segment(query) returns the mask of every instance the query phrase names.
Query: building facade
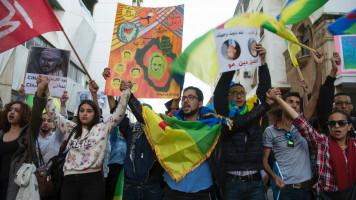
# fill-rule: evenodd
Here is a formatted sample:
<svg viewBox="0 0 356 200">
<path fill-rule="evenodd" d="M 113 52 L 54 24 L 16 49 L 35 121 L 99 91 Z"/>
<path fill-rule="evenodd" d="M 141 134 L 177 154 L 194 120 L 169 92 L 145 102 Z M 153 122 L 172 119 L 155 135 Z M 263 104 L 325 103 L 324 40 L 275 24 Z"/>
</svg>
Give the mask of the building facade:
<svg viewBox="0 0 356 200">
<path fill-rule="evenodd" d="M 56 32 L 50 32 L 46 33 L 27 41 L 21 45 L 4 52 L 0 54 L 0 97 L 2 98 L 4 105 L 13 100 L 16 100 L 18 95 L 17 91 L 23 82 L 26 71 L 26 64 L 30 46 L 36 46 L 49 47 L 68 50 L 71 50 L 70 62 L 68 71 L 67 88 L 69 99 L 67 102 L 67 109 L 70 113 L 74 113 L 76 108 L 76 100 L 77 92 L 88 90 L 88 79 L 82 67 L 70 46 L 64 35 L 60 30 Z M 78 0 L 48 0 L 55 14 L 60 22 L 86 68 L 89 68 L 89 64 L 96 36 L 96 27 L 91 12 L 96 1 L 92 0 Z"/>
</svg>

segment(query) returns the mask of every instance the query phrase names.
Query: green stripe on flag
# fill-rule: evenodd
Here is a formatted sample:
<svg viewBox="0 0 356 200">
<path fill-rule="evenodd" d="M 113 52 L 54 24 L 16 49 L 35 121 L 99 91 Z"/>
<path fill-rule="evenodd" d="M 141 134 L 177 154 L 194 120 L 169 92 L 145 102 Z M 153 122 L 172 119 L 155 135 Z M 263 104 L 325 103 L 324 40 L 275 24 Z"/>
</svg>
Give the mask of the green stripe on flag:
<svg viewBox="0 0 356 200">
<path fill-rule="evenodd" d="M 116 187 L 114 196 L 114 200 L 122 200 L 123 196 L 123 192 L 124 180 L 124 168 L 122 168 L 118 179 Z"/>
<path fill-rule="evenodd" d="M 216 138 L 219 135 L 221 127 L 221 124 L 217 124 L 212 127 L 204 123 L 197 121 L 181 121 L 179 120 L 175 117 L 169 117 L 165 115 L 162 115 L 166 123 L 169 124 L 172 129 L 182 129 L 186 131 L 188 135 L 189 135 L 199 148 L 203 154 L 208 153 L 206 152 L 210 149 Z"/>
</svg>

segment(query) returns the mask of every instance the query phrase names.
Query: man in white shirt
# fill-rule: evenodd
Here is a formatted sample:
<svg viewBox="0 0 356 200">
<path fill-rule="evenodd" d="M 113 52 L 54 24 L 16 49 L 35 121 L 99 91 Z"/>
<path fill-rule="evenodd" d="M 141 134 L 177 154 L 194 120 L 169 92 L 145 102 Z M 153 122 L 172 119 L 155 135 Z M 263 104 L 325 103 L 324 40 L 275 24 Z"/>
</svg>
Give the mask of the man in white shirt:
<svg viewBox="0 0 356 200">
<path fill-rule="evenodd" d="M 41 167 L 45 167 L 48 161 L 53 157 L 57 155 L 58 155 L 59 149 L 65 138 L 64 134 L 57 128 L 53 133 L 52 129 L 56 127 L 54 125 L 47 113 L 43 113 L 42 116 L 42 124 L 39 131 L 38 141 L 43 159 L 44 163 L 44 166 L 40 163 L 39 162 L 40 166 Z M 68 99 L 67 91 L 64 91 L 64 92 L 61 98 L 61 105 L 60 114 L 64 116 L 68 115 L 67 114 L 66 107 L 66 102 Z M 36 150 L 38 155 L 39 155 L 37 143 L 36 145 Z"/>
</svg>

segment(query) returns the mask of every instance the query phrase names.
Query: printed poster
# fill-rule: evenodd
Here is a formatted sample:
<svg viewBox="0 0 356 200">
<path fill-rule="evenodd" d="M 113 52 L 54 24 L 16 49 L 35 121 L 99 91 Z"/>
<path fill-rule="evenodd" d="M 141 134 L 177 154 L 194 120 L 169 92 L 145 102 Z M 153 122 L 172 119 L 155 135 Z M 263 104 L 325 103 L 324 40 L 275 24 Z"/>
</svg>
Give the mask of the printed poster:
<svg viewBox="0 0 356 200">
<path fill-rule="evenodd" d="M 174 98 L 179 97 L 180 88 L 169 73 L 169 69 L 174 59 L 181 53 L 182 49 L 183 20 L 184 12 L 184 5 L 170 7 L 154 8 L 134 7 L 118 3 L 109 61 L 109 66 L 111 73 L 111 77 L 106 80 L 105 95 L 120 96 L 120 86 L 121 80 L 131 80 L 134 84 L 131 91 L 138 98 Z"/>
<path fill-rule="evenodd" d="M 36 80 L 38 75 L 41 74 L 47 75 L 51 80 L 49 84 L 50 93 L 54 97 L 61 97 L 66 88 L 68 68 L 70 59 L 70 51 L 61 49 L 31 46 L 29 52 L 26 75 L 25 76 L 25 90 L 26 94 L 34 94 L 37 90 L 37 85 Z"/>
<path fill-rule="evenodd" d="M 214 31 L 215 42 L 217 54 L 220 70 L 220 72 L 233 71 L 243 68 L 253 67 L 257 67 L 261 65 L 260 56 L 259 58 L 258 53 L 255 49 L 256 44 L 258 43 L 259 39 L 258 29 L 255 27 L 231 27 L 233 28 L 218 29 Z"/>
<path fill-rule="evenodd" d="M 334 36 L 335 47 L 335 51 L 339 52 L 339 53 L 341 60 L 341 65 L 338 66 L 338 73 L 341 74 L 356 74 L 356 35 L 340 35 L 338 36 Z"/>
<path fill-rule="evenodd" d="M 77 99 L 76 103 L 77 107 L 78 108 L 80 104 L 83 100 L 91 100 L 92 98 L 91 92 L 89 91 L 79 91 L 77 94 Z M 105 96 L 104 92 L 97 92 L 97 98 L 99 105 L 100 108 L 105 109 L 106 105 L 106 94 Z"/>
</svg>

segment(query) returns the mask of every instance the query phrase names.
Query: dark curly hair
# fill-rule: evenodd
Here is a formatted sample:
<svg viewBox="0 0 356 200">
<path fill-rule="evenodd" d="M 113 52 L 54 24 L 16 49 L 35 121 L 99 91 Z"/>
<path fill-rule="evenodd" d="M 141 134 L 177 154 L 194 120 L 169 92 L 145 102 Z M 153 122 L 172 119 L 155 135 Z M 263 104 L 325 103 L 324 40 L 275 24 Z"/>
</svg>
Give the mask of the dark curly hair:
<svg viewBox="0 0 356 200">
<path fill-rule="evenodd" d="M 78 108 L 77 114 L 78 112 L 78 118 L 76 127 L 72 130 L 75 134 L 75 138 L 80 138 L 82 134 L 82 123 L 80 120 L 79 116 L 80 110 L 82 105 L 87 104 L 92 107 L 92 108 L 94 112 L 94 116 L 93 120 L 89 123 L 88 127 L 89 131 L 93 128 L 92 127 L 99 123 L 100 115 L 97 105 L 91 100 L 83 100 L 80 104 Z"/>
<path fill-rule="evenodd" d="M 20 112 L 20 123 L 19 121 L 20 127 L 23 127 L 29 123 L 31 115 L 31 110 L 30 106 L 25 103 L 21 101 L 13 101 L 5 105 L 5 108 L 1 114 L 1 126 L 3 131 L 6 132 L 10 130 L 11 125 L 8 120 L 8 118 L 7 116 L 9 112 L 11 107 L 15 104 L 20 104 L 21 107 Z"/>
</svg>

